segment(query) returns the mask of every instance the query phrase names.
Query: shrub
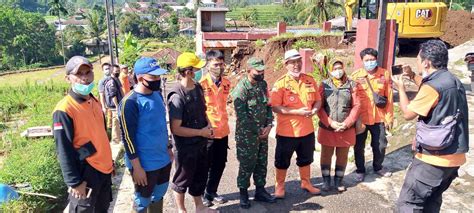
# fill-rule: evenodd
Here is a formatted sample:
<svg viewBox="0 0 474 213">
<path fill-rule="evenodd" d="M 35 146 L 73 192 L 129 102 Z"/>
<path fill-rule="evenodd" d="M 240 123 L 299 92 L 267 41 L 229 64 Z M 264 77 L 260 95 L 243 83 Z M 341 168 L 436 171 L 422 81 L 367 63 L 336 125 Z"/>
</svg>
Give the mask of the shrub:
<svg viewBox="0 0 474 213">
<path fill-rule="evenodd" d="M 261 48 L 264 47 L 265 43 L 266 42 L 260 39 L 255 41 L 255 45 L 257 48 Z"/>
<path fill-rule="evenodd" d="M 274 71 L 278 71 L 282 69 L 284 65 L 284 61 L 283 57 L 278 57 L 280 58 L 277 58 L 275 63 L 274 70 Z"/>
<path fill-rule="evenodd" d="M 312 40 L 308 40 L 300 39 L 302 40 L 297 40 L 292 46 L 292 48 L 298 50 L 303 48 L 307 48 L 315 50 L 319 50 L 320 48 L 319 44 L 316 41 Z"/>
</svg>

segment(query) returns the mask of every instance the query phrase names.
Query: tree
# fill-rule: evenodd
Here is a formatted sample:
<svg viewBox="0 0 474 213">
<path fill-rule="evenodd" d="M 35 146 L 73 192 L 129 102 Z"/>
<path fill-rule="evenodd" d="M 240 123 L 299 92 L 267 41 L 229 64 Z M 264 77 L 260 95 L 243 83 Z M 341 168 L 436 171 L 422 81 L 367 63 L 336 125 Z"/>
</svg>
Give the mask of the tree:
<svg viewBox="0 0 474 213">
<path fill-rule="evenodd" d="M 86 35 L 84 35 L 84 33 L 86 30 L 85 28 L 81 26 L 69 25 L 65 27 L 64 31 L 63 29 L 64 40 L 66 46 L 71 45 L 76 41 L 81 41 L 85 39 L 86 39 Z"/>
<path fill-rule="evenodd" d="M 86 46 L 80 41 L 75 40 L 68 49 L 67 48 L 66 54 L 68 58 L 78 55 L 80 55 L 84 56 L 85 54 Z"/>
<path fill-rule="evenodd" d="M 101 12 L 101 7 L 96 6 L 96 7 L 85 14 L 85 17 L 88 23 L 87 29 L 86 30 L 89 38 L 95 40 L 97 47 L 99 50 L 99 61 L 101 64 L 101 57 L 100 46 L 101 40 L 100 35 L 104 32 L 105 28 L 106 30 L 104 18 L 105 16 L 105 11 Z"/>
<path fill-rule="evenodd" d="M 121 32 L 125 34 L 130 32 L 131 34 L 135 36 L 139 36 L 140 34 L 140 27 L 139 25 L 141 21 L 139 16 L 137 14 L 133 13 L 127 13 L 122 16 L 121 17 L 119 21 L 119 28 L 121 31 Z"/>
<path fill-rule="evenodd" d="M 179 31 L 178 18 L 177 14 L 174 12 L 172 12 L 171 15 L 168 20 L 168 27 L 169 25 L 168 31 L 168 35 L 169 37 L 173 37 L 177 36 L 177 35 Z"/>
<path fill-rule="evenodd" d="M 61 0 L 53 0 L 49 2 L 48 5 L 50 8 L 48 11 L 48 13 L 54 16 L 57 16 L 59 25 L 61 28 L 61 18 L 60 20 L 61 14 L 64 16 L 68 15 L 68 12 L 64 6 Z M 62 50 L 63 61 L 64 65 L 66 64 L 65 60 L 64 41 L 63 31 L 64 30 L 60 29 L 61 42 Z"/>
<path fill-rule="evenodd" d="M 120 56 L 119 57 L 120 62 L 129 66 L 129 67 L 133 67 L 135 61 L 139 59 L 141 53 L 146 45 L 147 44 L 139 44 L 138 40 L 129 32 L 124 38 Z"/>
<path fill-rule="evenodd" d="M 305 21 L 303 22 L 307 25 L 315 23 L 322 23 L 334 17 L 334 12 L 336 7 L 342 7 L 341 5 L 331 0 L 296 0 L 296 3 L 304 5 L 303 9 L 297 14 L 297 19 Z"/>
<path fill-rule="evenodd" d="M 175 49 L 181 52 L 195 52 L 195 44 L 193 40 L 194 39 L 187 36 L 185 36 L 179 35 L 181 36 L 177 36 L 171 39 L 173 44 L 174 44 L 174 49 Z"/>
<path fill-rule="evenodd" d="M 58 56 L 57 50 L 55 47 L 56 36 L 55 38 L 55 29 L 51 26 L 47 24 L 43 17 L 39 14 L 26 12 L 22 10 L 4 6 L 0 6 L 0 47 L 1 63 L 0 67 L 3 69 L 13 69 L 32 64 L 37 63 L 44 65 L 50 65 L 55 63 Z"/>
<path fill-rule="evenodd" d="M 192 18 L 196 18 L 196 12 L 186 7 L 182 10 L 182 16 L 185 17 Z"/>
</svg>

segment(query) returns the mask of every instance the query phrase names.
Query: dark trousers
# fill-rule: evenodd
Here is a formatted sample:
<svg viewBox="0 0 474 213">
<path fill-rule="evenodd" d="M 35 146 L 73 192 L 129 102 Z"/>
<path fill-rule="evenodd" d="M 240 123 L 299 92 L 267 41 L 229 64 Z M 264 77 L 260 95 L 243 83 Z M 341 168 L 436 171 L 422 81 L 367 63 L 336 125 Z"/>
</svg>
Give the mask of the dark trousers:
<svg viewBox="0 0 474 213">
<path fill-rule="evenodd" d="M 227 161 L 228 145 L 228 138 L 227 136 L 221 139 L 214 139 L 212 144 L 208 149 L 209 168 L 209 172 L 207 182 L 206 193 L 217 193 L 218 186 L 220 182 Z"/>
<path fill-rule="evenodd" d="M 193 196 L 203 196 L 206 185 L 206 181 L 208 173 L 208 164 L 207 143 L 207 139 L 197 143 L 191 144 L 181 144 L 175 143 L 175 174 L 174 174 L 171 188 L 175 191 L 179 193 L 185 193 L 189 189 L 189 194 Z"/>
<path fill-rule="evenodd" d="M 104 174 L 98 171 L 90 165 L 86 163 L 84 169 L 83 176 L 83 180 L 87 182 L 86 186 L 92 190 L 90 197 L 85 199 L 78 199 L 73 196 L 69 195 L 69 213 L 107 213 L 109 207 L 112 200 L 112 189 L 111 174 Z M 86 193 L 90 190 L 87 188 Z"/>
<path fill-rule="evenodd" d="M 365 155 L 364 151 L 365 147 L 365 142 L 369 131 L 371 135 L 371 144 L 373 155 L 373 167 L 374 171 L 378 171 L 383 168 L 382 164 L 384 160 L 387 142 L 384 123 L 376 123 L 373 125 L 366 125 L 366 130 L 362 133 L 356 136 L 356 143 L 354 147 L 355 163 L 357 168 L 356 171 L 358 173 L 366 173 L 365 164 Z"/>
<path fill-rule="evenodd" d="M 458 176 L 457 170 L 458 172 L 459 167 L 441 167 L 428 164 L 418 159 L 414 158 L 405 178 L 397 204 L 397 208 L 398 212 L 439 212 L 442 202 L 442 195 L 444 191 L 448 189 L 453 180 Z"/>
<path fill-rule="evenodd" d="M 285 170 L 289 168 L 290 164 L 291 158 L 294 152 L 296 152 L 297 156 L 296 162 L 297 166 L 302 167 L 309 165 L 313 162 L 314 158 L 313 156 L 315 149 L 315 136 L 314 132 L 310 134 L 302 137 L 286 137 L 277 135 L 276 138 L 277 144 L 275 154 L 275 167 L 279 169 L 283 169 Z"/>
</svg>

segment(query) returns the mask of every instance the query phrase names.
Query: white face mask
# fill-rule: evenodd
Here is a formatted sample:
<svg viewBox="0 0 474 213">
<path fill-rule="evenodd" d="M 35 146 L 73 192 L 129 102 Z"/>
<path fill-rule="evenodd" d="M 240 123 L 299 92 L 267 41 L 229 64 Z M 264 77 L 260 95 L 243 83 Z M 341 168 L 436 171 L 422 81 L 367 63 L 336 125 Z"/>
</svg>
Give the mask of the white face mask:
<svg viewBox="0 0 474 213">
<path fill-rule="evenodd" d="M 289 74 L 295 78 L 298 78 L 301 74 L 301 72 L 291 72 L 290 70 Z"/>
<path fill-rule="evenodd" d="M 331 72 L 330 71 L 331 76 L 337 79 L 341 79 L 342 78 L 344 74 L 344 70 L 342 69 L 337 69 L 335 70 Z"/>
</svg>

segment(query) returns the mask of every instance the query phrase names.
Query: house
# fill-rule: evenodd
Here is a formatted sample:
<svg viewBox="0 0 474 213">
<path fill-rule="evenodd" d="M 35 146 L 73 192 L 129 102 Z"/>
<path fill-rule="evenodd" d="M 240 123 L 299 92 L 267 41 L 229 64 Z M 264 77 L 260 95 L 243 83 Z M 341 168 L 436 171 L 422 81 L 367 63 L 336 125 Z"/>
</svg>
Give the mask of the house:
<svg viewBox="0 0 474 213">
<path fill-rule="evenodd" d="M 151 15 L 149 14 L 151 9 L 157 9 L 161 8 L 161 5 L 156 3 L 148 2 L 143 2 L 129 3 L 127 1 L 121 11 L 123 13 L 136 13 L 142 18 L 151 18 Z"/>
<path fill-rule="evenodd" d="M 55 27 L 56 25 L 56 30 L 59 31 L 60 31 L 64 30 L 68 25 L 79 26 L 86 28 L 88 24 L 86 20 L 81 16 L 74 16 L 68 19 L 62 19 L 61 17 L 61 23 L 60 25 L 58 20 L 55 20 L 54 23 Z"/>
<path fill-rule="evenodd" d="M 177 69 L 176 68 L 176 63 L 178 56 L 182 53 L 178 51 L 171 48 L 165 48 L 152 55 L 151 57 L 155 58 L 158 62 L 160 62 L 163 68 L 169 70 Z"/>
<path fill-rule="evenodd" d="M 180 35 L 186 36 L 193 37 L 195 36 L 196 32 L 194 27 L 188 27 L 186 28 L 180 29 L 178 33 Z"/>
<path fill-rule="evenodd" d="M 195 26 L 196 20 L 195 18 L 191 18 L 183 17 L 184 18 L 179 18 L 178 20 L 179 28 L 182 29 L 192 27 L 194 28 Z"/>
<path fill-rule="evenodd" d="M 90 39 L 86 39 L 81 41 L 86 47 L 86 51 L 85 51 L 87 55 L 94 55 L 100 53 L 104 53 L 108 51 L 108 42 L 105 40 L 100 39 L 99 42 L 96 38 L 92 38 Z"/>
<path fill-rule="evenodd" d="M 286 23 L 279 23 L 277 29 L 273 28 L 272 29 L 240 28 L 229 30 L 226 29 L 226 19 L 225 15 L 229 10 L 224 7 L 216 7 L 212 8 L 206 7 L 200 7 L 197 12 L 196 31 L 196 50 L 197 54 L 204 54 L 206 51 L 214 49 L 222 51 L 224 54 L 226 63 L 230 63 L 232 52 L 238 47 L 248 45 L 249 41 L 264 40 L 268 39 L 272 37 L 286 32 Z M 231 22 L 231 26 L 237 26 L 237 22 Z"/>
</svg>

